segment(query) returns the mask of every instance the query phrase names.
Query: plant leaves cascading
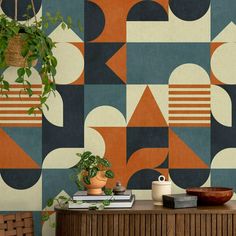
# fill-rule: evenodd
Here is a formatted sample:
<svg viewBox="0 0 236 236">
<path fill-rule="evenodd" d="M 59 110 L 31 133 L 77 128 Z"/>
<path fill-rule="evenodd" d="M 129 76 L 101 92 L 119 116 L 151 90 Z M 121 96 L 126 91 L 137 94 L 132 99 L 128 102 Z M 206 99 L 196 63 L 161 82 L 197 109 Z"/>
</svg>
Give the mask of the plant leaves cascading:
<svg viewBox="0 0 236 236">
<path fill-rule="evenodd" d="M 41 110 L 44 105 L 48 110 L 49 108 L 46 102 L 50 95 L 55 92 L 56 88 L 55 77 L 56 74 L 57 60 L 53 54 L 52 50 L 56 47 L 56 43 L 51 40 L 41 28 L 48 28 L 50 23 L 51 24 L 61 23 L 61 27 L 64 29 L 72 27 L 72 20 L 69 15 L 65 21 L 59 12 L 54 16 L 47 12 L 45 17 L 41 17 L 39 21 L 36 20 L 33 24 L 29 24 L 29 18 L 27 14 L 28 19 L 25 23 L 21 23 L 16 20 L 11 20 L 6 17 L 6 15 L 0 15 L 0 68 L 4 69 L 7 68 L 6 60 L 5 56 L 10 40 L 19 35 L 24 42 L 20 55 L 26 59 L 25 65 L 17 70 L 17 77 L 14 82 L 23 85 L 23 92 L 27 94 L 30 98 L 34 93 L 30 82 L 28 79 L 32 73 L 33 62 L 38 59 L 39 67 L 39 73 L 41 77 L 41 82 L 43 87 L 43 91 L 39 97 L 39 104 L 29 109 L 27 114 L 32 114 L 37 109 Z M 8 81 L 4 79 L 3 73 L 0 76 L 0 93 L 6 96 L 11 87 Z M 32 7 L 33 6 L 28 6 L 27 13 Z M 21 91 L 19 95 L 21 95 Z"/>
</svg>

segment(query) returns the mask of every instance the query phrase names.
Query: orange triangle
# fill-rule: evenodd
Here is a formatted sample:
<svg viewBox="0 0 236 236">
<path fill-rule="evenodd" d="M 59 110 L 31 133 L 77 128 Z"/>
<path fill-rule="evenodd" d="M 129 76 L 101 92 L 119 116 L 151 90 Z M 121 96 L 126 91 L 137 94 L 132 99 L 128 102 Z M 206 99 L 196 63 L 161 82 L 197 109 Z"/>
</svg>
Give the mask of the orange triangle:
<svg viewBox="0 0 236 236">
<path fill-rule="evenodd" d="M 109 59 L 106 63 L 106 65 L 115 73 L 125 84 L 127 79 L 126 73 L 127 75 L 126 62 L 126 44 L 125 44 Z"/>
<path fill-rule="evenodd" d="M 33 160 L 32 160 L 30 156 L 23 151 L 21 147 L 13 140 L 12 140 L 10 136 L 1 129 L 0 130 L 0 151 L 1 149 L 0 158 L 0 168 L 18 168 L 29 169 L 27 168 L 34 169 L 38 169 L 40 168 L 38 164 Z"/>
<path fill-rule="evenodd" d="M 149 87 L 146 87 L 146 88 L 134 112 L 129 122 L 128 126 L 131 127 L 167 127 L 167 124 L 164 118 L 158 105 L 155 100 Z"/>
<path fill-rule="evenodd" d="M 212 56 L 217 48 L 221 46 L 221 45 L 225 43 L 220 42 L 214 43 L 216 42 L 211 42 L 210 47 L 210 55 Z"/>
<path fill-rule="evenodd" d="M 169 168 L 175 169 L 186 168 L 208 168 L 207 164 L 204 163 L 191 148 L 188 147 L 186 143 L 184 143 L 170 128 L 169 130 Z"/>
<path fill-rule="evenodd" d="M 211 84 L 216 85 L 223 85 L 224 83 L 218 80 L 215 76 L 213 72 L 211 70 L 210 74 Z"/>
</svg>

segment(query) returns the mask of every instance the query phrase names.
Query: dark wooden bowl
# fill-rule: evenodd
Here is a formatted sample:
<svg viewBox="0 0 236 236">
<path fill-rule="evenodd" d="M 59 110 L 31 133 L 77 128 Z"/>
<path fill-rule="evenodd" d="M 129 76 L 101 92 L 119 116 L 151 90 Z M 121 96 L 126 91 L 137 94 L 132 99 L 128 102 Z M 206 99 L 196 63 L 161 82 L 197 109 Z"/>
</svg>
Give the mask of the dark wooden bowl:
<svg viewBox="0 0 236 236">
<path fill-rule="evenodd" d="M 203 205 L 221 205 L 230 200 L 233 195 L 233 190 L 232 188 L 216 187 L 196 187 L 194 188 L 190 188 L 186 189 L 187 194 L 192 195 L 194 195 L 198 197 L 198 204 Z"/>
</svg>

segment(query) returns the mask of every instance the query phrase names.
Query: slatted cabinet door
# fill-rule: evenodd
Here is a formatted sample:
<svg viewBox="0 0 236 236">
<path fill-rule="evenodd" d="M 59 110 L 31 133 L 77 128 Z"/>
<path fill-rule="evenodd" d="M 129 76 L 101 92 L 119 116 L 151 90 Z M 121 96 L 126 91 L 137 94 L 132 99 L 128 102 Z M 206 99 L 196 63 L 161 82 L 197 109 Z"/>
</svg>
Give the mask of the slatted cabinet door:
<svg viewBox="0 0 236 236">
<path fill-rule="evenodd" d="M 56 208 L 57 218 L 57 222 L 56 235 L 59 236 L 128 236 L 216 236 L 220 235 L 225 236 L 236 236 L 236 201 L 232 201 L 223 206 L 213 207 L 203 207 L 187 209 L 169 209 L 158 206 L 159 207 L 153 206 L 152 201 L 136 201 L 132 209 L 118 209 L 98 211 L 76 210 L 68 210 Z"/>
</svg>

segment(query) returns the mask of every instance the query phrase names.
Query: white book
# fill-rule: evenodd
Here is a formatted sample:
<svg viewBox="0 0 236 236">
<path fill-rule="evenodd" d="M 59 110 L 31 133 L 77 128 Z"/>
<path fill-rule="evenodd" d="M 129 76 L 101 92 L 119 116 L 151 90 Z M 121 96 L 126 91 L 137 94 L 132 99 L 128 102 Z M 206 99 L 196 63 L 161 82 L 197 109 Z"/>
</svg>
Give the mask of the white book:
<svg viewBox="0 0 236 236">
<path fill-rule="evenodd" d="M 110 205 L 104 207 L 107 209 L 112 208 L 130 208 L 132 207 L 135 200 L 135 196 L 133 194 L 130 200 L 131 201 L 112 201 L 111 200 Z M 87 209 L 91 207 L 96 205 L 97 204 L 101 204 L 101 201 L 97 201 L 99 202 L 77 202 L 79 203 L 73 202 L 69 202 L 68 208 L 73 209 Z"/>
<path fill-rule="evenodd" d="M 105 195 L 104 193 L 101 195 L 87 195 L 87 191 L 80 191 L 76 192 L 73 196 L 73 200 L 78 201 L 95 201 L 110 200 L 112 196 L 113 201 L 114 200 L 130 200 L 132 195 L 132 191 L 131 190 L 127 190 L 121 195 L 115 195 L 111 196 L 109 195 Z"/>
</svg>

